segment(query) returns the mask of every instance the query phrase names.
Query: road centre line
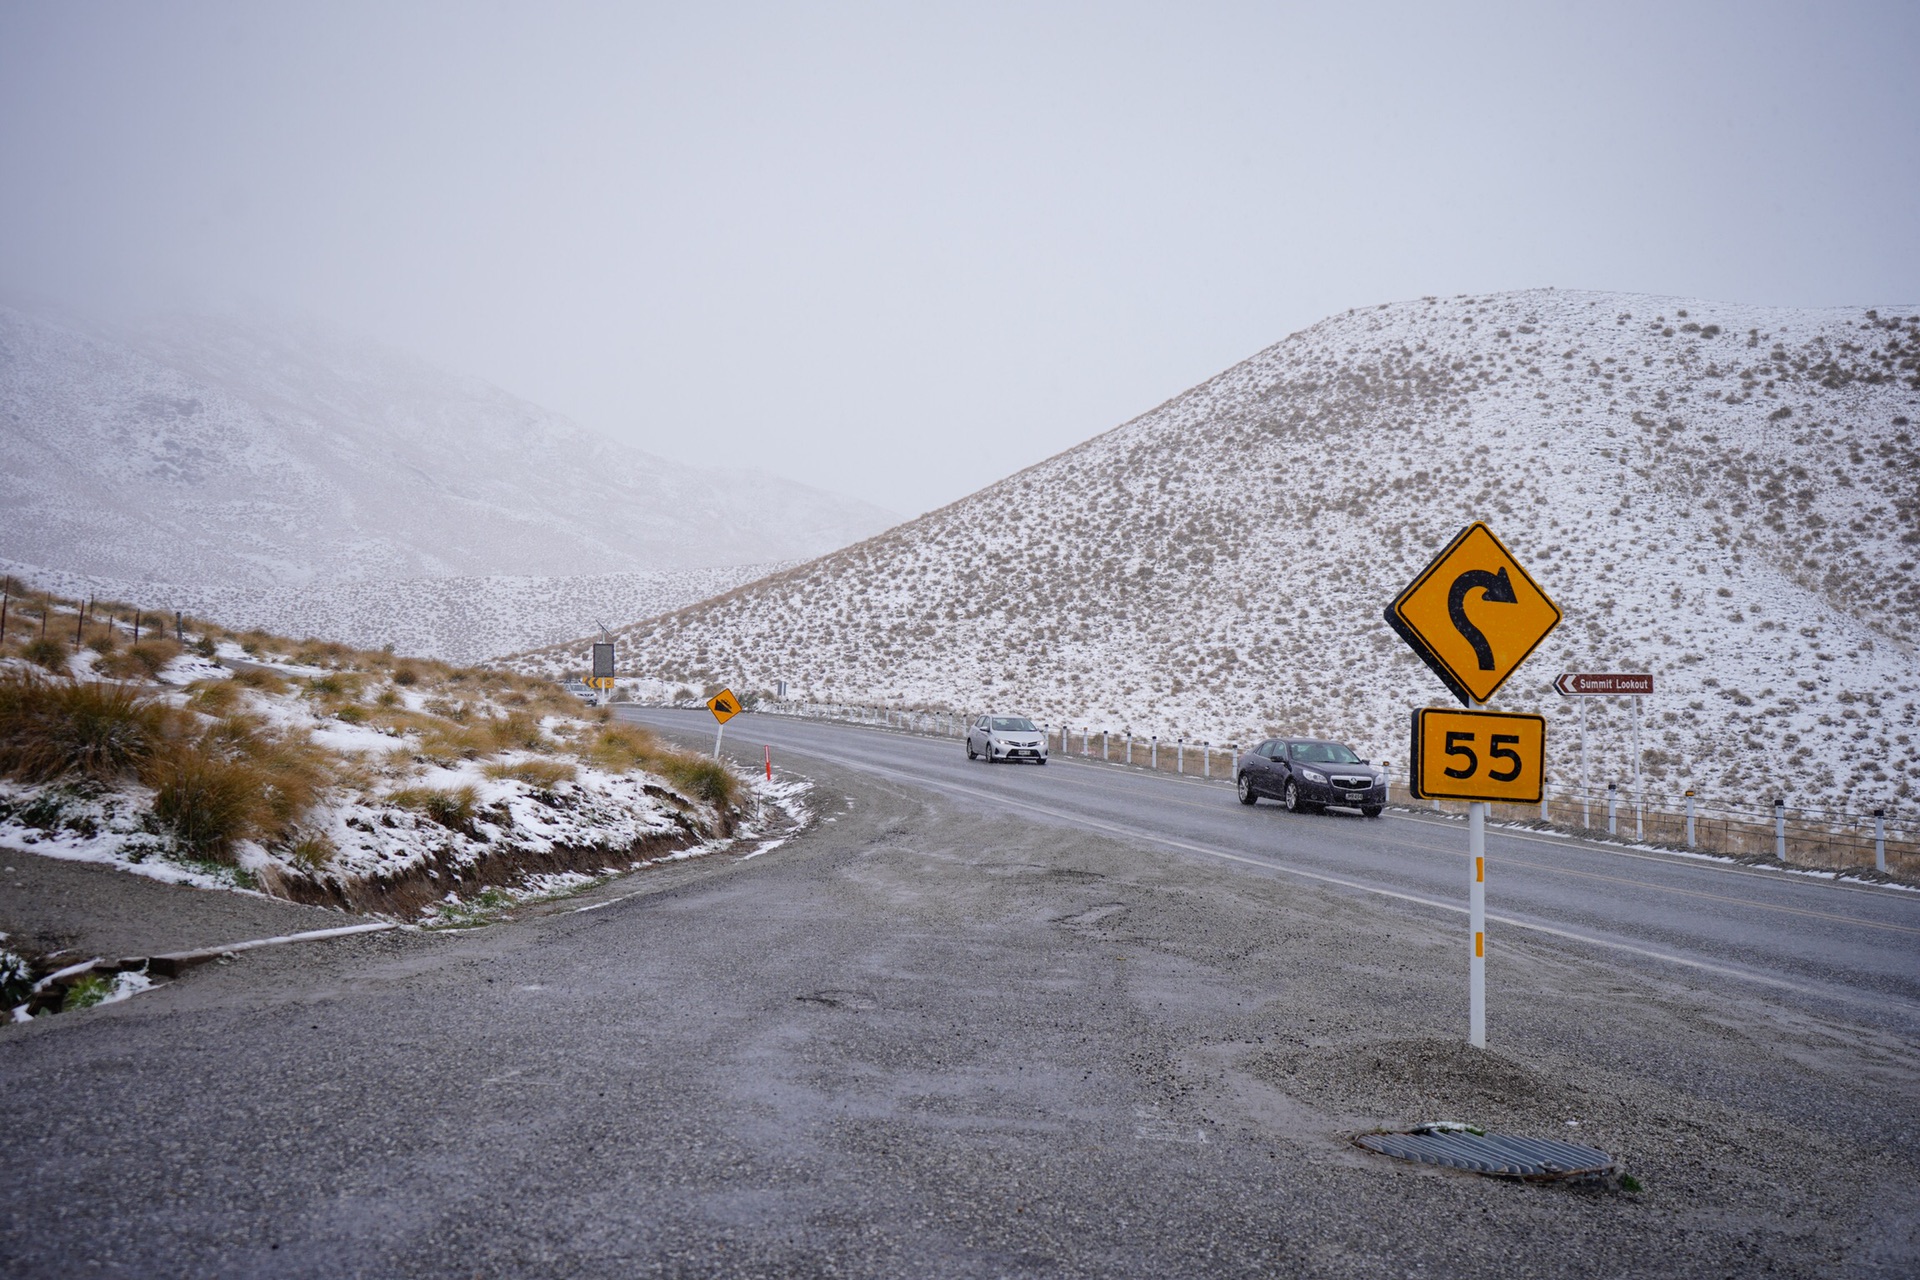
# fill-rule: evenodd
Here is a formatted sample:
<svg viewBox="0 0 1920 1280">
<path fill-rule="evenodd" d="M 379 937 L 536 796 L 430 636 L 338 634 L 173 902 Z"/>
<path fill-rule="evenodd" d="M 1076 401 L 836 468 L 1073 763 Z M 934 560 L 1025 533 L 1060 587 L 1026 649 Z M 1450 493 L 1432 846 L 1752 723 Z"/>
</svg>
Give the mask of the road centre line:
<svg viewBox="0 0 1920 1280">
<path fill-rule="evenodd" d="M 1767 903 L 1752 899 L 1744 899 L 1697 890 L 1657 885 L 1649 882 L 1569 868 L 1555 867 L 1544 863 L 1489 856 L 1488 861 L 1495 865 L 1523 867 L 1531 871 L 1590 879 L 1668 894 L 1698 898 L 1851 925 L 1858 925 L 1920 935 L 1920 927 L 1846 916 L 1809 909 Z M 1469 855 L 1457 848 L 1412 843 L 1411 847 L 1455 856 L 1463 860 Z"/>
<path fill-rule="evenodd" d="M 1467 907 L 1290 866 L 1260 858 L 1228 852 L 1176 838 L 1135 831 L 1111 823 L 992 792 L 911 775 L 870 763 L 864 769 L 909 786 L 944 791 L 1013 807 L 1099 831 L 1128 841 L 1152 843 L 1445 911 L 1457 915 L 1469 914 Z M 1673 954 L 1627 942 L 1596 937 L 1508 916 L 1488 915 L 1487 921 L 1523 930 L 1793 992 L 1816 999 L 1835 999 L 1884 1009 L 1889 999 L 1883 994 L 1857 994 L 1840 987 L 1822 990 L 1765 974 Z M 803 747 L 788 747 L 803 754 L 822 754 Z M 842 757 L 829 757 L 834 763 L 849 763 Z"/>
</svg>

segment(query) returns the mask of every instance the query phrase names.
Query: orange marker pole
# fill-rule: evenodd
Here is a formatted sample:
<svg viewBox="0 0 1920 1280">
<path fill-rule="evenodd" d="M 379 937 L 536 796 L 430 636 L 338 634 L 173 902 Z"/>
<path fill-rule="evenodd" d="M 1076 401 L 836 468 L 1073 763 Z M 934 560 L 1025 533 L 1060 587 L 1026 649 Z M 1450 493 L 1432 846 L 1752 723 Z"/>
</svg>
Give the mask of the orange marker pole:
<svg viewBox="0 0 1920 1280">
<path fill-rule="evenodd" d="M 770 744 L 765 747 L 765 763 L 766 777 L 768 781 L 772 780 L 771 762 L 770 753 Z"/>
</svg>

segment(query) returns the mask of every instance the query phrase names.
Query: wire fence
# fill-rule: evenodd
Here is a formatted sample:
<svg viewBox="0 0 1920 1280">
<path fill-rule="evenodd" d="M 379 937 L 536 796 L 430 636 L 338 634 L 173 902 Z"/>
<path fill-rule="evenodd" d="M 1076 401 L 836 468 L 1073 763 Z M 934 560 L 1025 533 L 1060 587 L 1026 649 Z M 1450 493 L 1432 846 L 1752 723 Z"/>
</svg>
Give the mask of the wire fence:
<svg viewBox="0 0 1920 1280">
<path fill-rule="evenodd" d="M 1913 817 L 1888 810 L 1863 813 L 1788 802 L 1786 797 L 1756 805 L 1661 791 L 1635 795 L 1623 788 L 1554 788 L 1536 805 L 1492 804 L 1491 819 L 1564 832 L 1572 835 L 1801 867 L 1920 880 L 1920 829 Z M 1184 741 L 1036 722 L 1045 734 L 1052 754 L 1231 785 L 1239 745 Z M 814 702 L 761 700 L 755 711 L 803 718 L 836 720 L 920 735 L 961 739 L 975 715 L 965 712 Z M 1389 803 L 1463 815 L 1465 803 L 1414 800 L 1403 777 L 1389 779 Z"/>
</svg>

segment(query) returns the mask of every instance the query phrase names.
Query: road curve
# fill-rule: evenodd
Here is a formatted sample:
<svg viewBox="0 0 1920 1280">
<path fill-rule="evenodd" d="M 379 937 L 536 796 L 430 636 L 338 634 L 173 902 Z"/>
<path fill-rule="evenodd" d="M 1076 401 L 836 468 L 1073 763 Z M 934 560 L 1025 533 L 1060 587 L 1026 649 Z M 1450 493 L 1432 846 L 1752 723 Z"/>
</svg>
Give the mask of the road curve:
<svg viewBox="0 0 1920 1280">
<path fill-rule="evenodd" d="M 1497 947 L 1502 930 L 1563 942 L 1570 951 L 1604 949 L 1615 962 L 1688 969 L 1710 978 L 1738 980 L 1782 997 L 1834 1002 L 1902 1028 L 1920 1028 L 1920 893 L 1753 868 L 1719 860 L 1593 843 L 1494 826 L 1488 832 L 1489 945 Z M 1289 814 L 1270 801 L 1244 808 L 1222 780 L 1204 781 L 1059 755 L 1047 768 L 968 761 L 960 741 L 829 721 L 751 714 L 731 721 L 724 745 L 744 763 L 770 748 L 777 763 L 804 773 L 808 758 L 826 758 L 890 780 L 925 787 L 970 808 L 1097 832 L 1193 856 L 1240 861 L 1249 866 L 1464 915 L 1469 887 L 1464 822 L 1415 810 L 1391 810 L 1378 821 L 1344 814 Z M 616 714 L 636 722 L 681 732 L 712 724 L 705 711 L 621 706 Z"/>
</svg>

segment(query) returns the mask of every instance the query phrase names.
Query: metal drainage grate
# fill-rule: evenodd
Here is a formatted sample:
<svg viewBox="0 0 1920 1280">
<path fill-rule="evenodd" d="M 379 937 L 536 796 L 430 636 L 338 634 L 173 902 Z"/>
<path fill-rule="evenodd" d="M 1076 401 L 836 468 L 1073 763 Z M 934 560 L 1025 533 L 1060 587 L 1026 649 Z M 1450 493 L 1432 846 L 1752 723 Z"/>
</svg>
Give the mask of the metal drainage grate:
<svg viewBox="0 0 1920 1280">
<path fill-rule="evenodd" d="M 1471 1171 L 1491 1176 L 1538 1181 L 1552 1181 L 1599 1176 L 1619 1172 L 1614 1157 L 1598 1149 L 1554 1140 L 1487 1134 L 1454 1124 L 1421 1125 L 1412 1132 L 1363 1134 L 1354 1141 L 1367 1150 L 1405 1160 Z"/>
</svg>

